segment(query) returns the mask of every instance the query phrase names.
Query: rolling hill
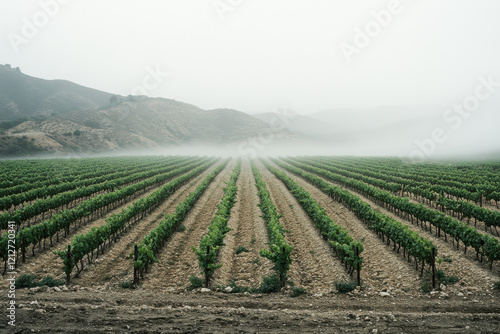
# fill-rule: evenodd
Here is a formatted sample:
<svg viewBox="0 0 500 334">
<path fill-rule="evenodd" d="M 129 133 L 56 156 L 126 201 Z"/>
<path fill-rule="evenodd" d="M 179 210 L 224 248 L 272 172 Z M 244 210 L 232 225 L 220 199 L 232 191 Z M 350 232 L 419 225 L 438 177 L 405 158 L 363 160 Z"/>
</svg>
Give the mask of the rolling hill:
<svg viewBox="0 0 500 334">
<path fill-rule="evenodd" d="M 169 99 L 138 96 L 118 97 L 117 102 L 109 103 L 114 94 L 103 92 L 77 85 L 68 81 L 39 79 L 28 76 L 15 69 L 0 66 L 0 156 L 17 156 L 41 154 L 90 153 L 117 151 L 129 149 L 156 148 L 169 145 L 207 143 L 219 144 L 236 143 L 247 138 L 257 136 L 270 127 L 267 123 L 237 110 L 227 109 L 203 110 L 193 105 Z M 276 138 L 290 138 L 290 133 L 286 130 L 276 134 Z"/>
</svg>

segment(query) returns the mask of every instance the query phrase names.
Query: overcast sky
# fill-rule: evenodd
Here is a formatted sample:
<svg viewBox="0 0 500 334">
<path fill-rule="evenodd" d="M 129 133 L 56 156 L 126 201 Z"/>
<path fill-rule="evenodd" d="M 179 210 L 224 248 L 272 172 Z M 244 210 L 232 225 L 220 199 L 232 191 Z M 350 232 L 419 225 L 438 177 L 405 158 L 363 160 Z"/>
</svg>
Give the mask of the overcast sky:
<svg viewBox="0 0 500 334">
<path fill-rule="evenodd" d="M 143 1 L 121 0 L 60 0 L 23 1 L 1 0 L 0 24 L 2 33 L 0 48 L 1 62 L 19 66 L 25 74 L 50 79 L 67 79 L 83 85 L 114 93 L 126 95 L 142 84 L 149 71 L 169 72 L 167 77 L 160 76 L 158 82 L 149 81 L 148 95 L 166 97 L 194 104 L 205 109 L 224 107 L 250 112 L 261 112 L 286 107 L 305 114 L 332 108 L 369 108 L 387 105 L 404 106 L 431 105 L 441 110 L 473 92 L 478 83 L 477 76 L 495 74 L 500 81 L 500 1 L 491 0 L 471 1 L 446 0 L 434 1 L 268 0 L 152 0 Z"/>
</svg>

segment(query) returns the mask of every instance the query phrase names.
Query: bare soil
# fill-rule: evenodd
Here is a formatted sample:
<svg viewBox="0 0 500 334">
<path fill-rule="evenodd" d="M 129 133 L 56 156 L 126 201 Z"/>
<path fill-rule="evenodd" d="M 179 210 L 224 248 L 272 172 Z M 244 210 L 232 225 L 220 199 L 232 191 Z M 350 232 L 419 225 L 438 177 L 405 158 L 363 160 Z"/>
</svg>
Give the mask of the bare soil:
<svg viewBox="0 0 500 334">
<path fill-rule="evenodd" d="M 215 272 L 214 285 L 227 285 L 233 280 L 239 286 L 252 287 L 256 287 L 261 284 L 263 276 L 268 276 L 272 274 L 272 264 L 267 258 L 259 257 L 260 250 L 268 248 L 269 240 L 264 219 L 261 216 L 262 214 L 258 205 L 259 201 L 257 190 L 249 161 L 242 161 L 242 168 L 237 183 L 238 190 L 235 205 L 232 210 L 228 225 L 231 231 L 227 233 L 224 239 L 224 245 L 221 249 L 219 255 L 219 262 L 223 266 Z M 238 253 L 238 247 L 242 247 Z"/>
<path fill-rule="evenodd" d="M 329 295 L 320 297 L 308 295 L 292 298 L 285 294 L 261 295 L 229 294 L 213 292 L 203 293 L 196 291 L 180 294 L 141 290 L 125 290 L 117 292 L 78 289 L 78 291 L 31 293 L 24 291 L 17 293 L 16 328 L 9 327 L 6 320 L 0 322 L 0 332 L 9 333 L 216 333 L 371 333 L 498 333 L 500 329 L 499 298 L 480 298 L 464 301 L 456 297 L 446 300 L 428 297 L 421 297 L 410 301 L 404 296 L 389 299 L 380 297 L 365 298 L 361 296 Z M 1 301 L 5 306 L 6 298 L 2 293 Z"/>
<path fill-rule="evenodd" d="M 330 246 L 322 237 L 310 219 L 301 207 L 299 203 L 282 183 L 260 163 L 258 163 L 263 179 L 266 183 L 278 213 L 284 215 L 280 221 L 286 231 L 290 231 L 284 235 L 288 243 L 293 244 L 292 257 L 292 263 L 288 275 L 289 279 L 294 282 L 296 286 L 304 288 L 309 292 L 320 293 L 331 293 L 334 289 L 334 282 L 339 281 L 348 281 L 349 278 L 340 261 L 334 254 Z"/>
</svg>

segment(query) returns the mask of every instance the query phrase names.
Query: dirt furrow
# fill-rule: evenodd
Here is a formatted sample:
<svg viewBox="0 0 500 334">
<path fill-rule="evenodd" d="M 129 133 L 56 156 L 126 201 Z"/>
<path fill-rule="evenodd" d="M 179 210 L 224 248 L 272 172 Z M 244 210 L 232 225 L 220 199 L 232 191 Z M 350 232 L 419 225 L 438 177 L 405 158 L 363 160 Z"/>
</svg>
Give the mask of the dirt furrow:
<svg viewBox="0 0 500 334">
<path fill-rule="evenodd" d="M 320 205 L 324 207 L 328 215 L 339 225 L 346 229 L 355 240 L 363 240 L 364 250 L 362 254 L 363 260 L 363 267 L 361 274 L 363 285 L 367 290 L 384 291 L 391 287 L 395 289 L 391 294 L 411 292 L 414 293 L 418 291 L 419 287 L 419 273 L 414 269 L 413 265 L 408 263 L 406 259 L 392 251 L 393 246 L 388 246 L 373 232 L 351 211 L 341 204 L 337 202 L 317 188 L 301 178 L 275 165 L 275 167 L 283 171 L 308 192 Z"/>
<path fill-rule="evenodd" d="M 289 191 L 284 184 L 265 168 L 263 164 L 259 162 L 258 166 L 266 183 L 274 203 L 279 213 L 284 216 L 280 220 L 285 229 L 289 231 L 285 236 L 288 242 L 293 244 L 292 259 L 292 263 L 288 275 L 291 280 L 298 286 L 305 288 L 308 292 L 319 293 L 327 293 L 335 291 L 334 282 L 338 281 L 349 280 L 343 266 L 334 254 L 329 245 L 321 236 L 311 220 L 303 210 L 298 202 Z"/>
<path fill-rule="evenodd" d="M 461 279 L 459 283 L 448 287 L 447 291 L 455 293 L 464 292 L 483 292 L 490 291 L 494 282 L 499 280 L 499 274 L 500 266 L 494 263 L 493 270 L 487 269 L 486 263 L 481 263 L 475 260 L 475 256 L 469 248 L 467 255 L 464 255 L 463 244 L 459 251 L 453 245 L 450 237 L 446 243 L 444 237 L 438 238 L 435 236 L 433 227 L 433 233 L 430 233 L 426 230 L 413 224 L 409 221 L 400 217 L 374 202 L 356 190 L 348 189 L 351 192 L 355 194 L 377 211 L 385 214 L 399 221 L 408 226 L 411 230 L 416 232 L 421 236 L 427 239 L 438 247 L 438 258 L 447 258 L 453 262 L 444 262 L 437 265 L 438 269 L 444 270 L 447 275 L 454 275 Z M 328 183 L 338 186 L 342 185 L 325 179 Z"/>
<path fill-rule="evenodd" d="M 164 216 L 175 212 L 176 206 L 184 200 L 219 164 L 216 164 L 180 188 L 163 203 L 145 218 L 134 225 L 117 243 L 113 243 L 110 250 L 106 250 L 105 254 L 100 256 L 92 266 L 81 275 L 82 276 L 73 282 L 82 286 L 94 287 L 97 284 L 104 284 L 104 287 L 113 286 L 118 282 L 129 281 L 133 281 L 133 268 L 129 256 L 133 251 L 133 247 L 134 243 L 139 243 L 153 228 L 157 226 Z"/>
<path fill-rule="evenodd" d="M 227 285 L 232 279 L 240 286 L 255 287 L 259 286 L 263 276 L 269 276 L 272 272 L 272 263 L 266 258 L 260 257 L 259 251 L 268 247 L 269 239 L 267 233 L 265 221 L 261 216 L 261 212 L 258 206 L 259 200 L 255 183 L 250 164 L 247 160 L 242 161 L 242 169 L 237 183 L 238 191 L 235 205 L 232 210 L 228 225 L 231 230 L 225 237 L 224 244 L 219 253 L 219 261 L 223 266 L 215 272 L 214 285 Z"/>
<path fill-rule="evenodd" d="M 190 212 L 182 224 L 185 226 L 185 230 L 179 233 L 175 233 L 156 257 L 159 261 L 151 266 L 150 270 L 145 276 L 143 287 L 147 289 L 166 289 L 167 291 L 184 290 L 189 284 L 189 277 L 192 275 L 199 276 L 200 271 L 197 257 L 191 247 L 199 247 L 199 242 L 206 233 L 209 226 L 217 210 L 218 204 L 222 198 L 225 185 L 229 180 L 230 175 L 235 165 L 235 161 L 231 161 L 209 186 Z"/>
</svg>

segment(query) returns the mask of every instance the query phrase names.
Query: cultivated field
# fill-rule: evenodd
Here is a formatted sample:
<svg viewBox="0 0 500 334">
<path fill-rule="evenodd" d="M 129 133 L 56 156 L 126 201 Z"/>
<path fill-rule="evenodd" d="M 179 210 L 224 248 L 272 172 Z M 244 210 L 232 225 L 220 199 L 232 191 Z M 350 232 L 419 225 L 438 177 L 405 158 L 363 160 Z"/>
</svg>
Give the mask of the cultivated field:
<svg viewBox="0 0 500 334">
<path fill-rule="evenodd" d="M 394 158 L 311 157 L 248 160 L 175 156 L 6 161 L 0 162 L 0 226 L 3 235 L 0 246 L 4 275 L 0 285 L 2 302 L 9 303 L 9 276 L 16 276 L 16 332 L 215 332 L 288 332 L 292 329 L 304 332 L 365 332 L 494 333 L 500 331 L 500 162 L 410 164 Z M 12 330 L 5 320 L 0 328 Z"/>
</svg>

